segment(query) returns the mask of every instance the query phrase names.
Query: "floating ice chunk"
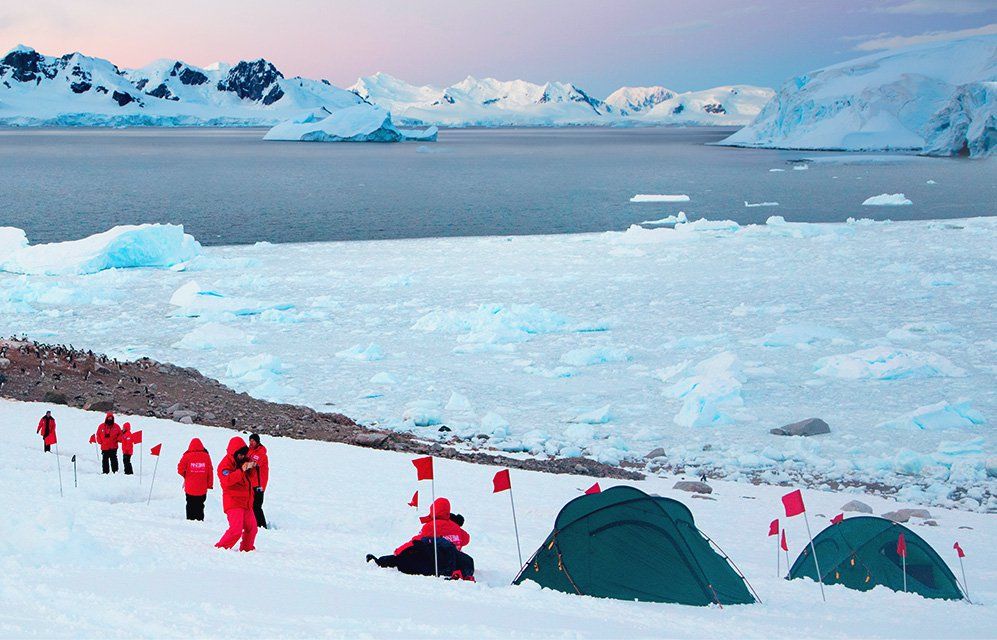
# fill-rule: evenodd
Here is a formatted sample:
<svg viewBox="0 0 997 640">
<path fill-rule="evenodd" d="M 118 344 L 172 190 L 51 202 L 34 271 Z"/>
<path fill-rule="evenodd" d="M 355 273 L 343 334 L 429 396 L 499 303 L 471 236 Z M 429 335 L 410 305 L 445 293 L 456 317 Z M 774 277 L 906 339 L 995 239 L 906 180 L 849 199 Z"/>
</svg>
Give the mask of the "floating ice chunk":
<svg viewBox="0 0 997 640">
<path fill-rule="evenodd" d="M 795 171 L 804 171 L 809 169 L 809 165 L 807 164 L 794 164 L 792 168 Z"/>
<path fill-rule="evenodd" d="M 891 380 L 942 377 L 962 377 L 967 373 L 944 357 L 934 353 L 890 348 L 881 346 L 839 355 L 825 357 L 818 360 L 814 369 L 817 375 L 855 380 L 864 379 Z"/>
<path fill-rule="evenodd" d="M 409 140 L 436 141 L 438 130 L 434 125 L 423 131 L 400 129 L 394 125 L 389 112 L 378 106 L 364 103 L 330 112 L 323 110 L 304 114 L 300 117 L 283 122 L 270 129 L 264 136 L 264 140 L 321 142 L 397 142 Z"/>
<path fill-rule="evenodd" d="M 608 232 L 604 235 L 613 243 L 626 245 L 663 243 L 694 239 L 698 237 L 707 237 L 722 236 L 737 233 L 741 228 L 739 224 L 731 220 L 714 221 L 703 218 L 691 222 L 675 224 L 673 228 L 648 229 L 638 225 L 632 225 L 624 232 Z"/>
<path fill-rule="evenodd" d="M 370 378 L 369 382 L 373 384 L 384 385 L 392 385 L 397 384 L 397 380 L 388 372 L 379 372 Z"/>
<path fill-rule="evenodd" d="M 656 220 L 649 220 L 639 223 L 644 226 L 657 226 L 683 224 L 688 222 L 688 221 L 685 211 L 681 211 L 676 215 L 672 215 Z"/>
<path fill-rule="evenodd" d="M 482 432 L 496 438 L 508 437 L 510 424 L 506 419 L 494 412 L 488 412 L 482 417 L 480 427 Z"/>
<path fill-rule="evenodd" d="M 577 367 L 588 366 L 610 363 L 628 362 L 632 359 L 626 350 L 621 348 L 603 347 L 589 347 L 576 349 L 566 352 L 560 357 L 560 361 L 564 364 Z"/>
<path fill-rule="evenodd" d="M 690 197 L 685 194 L 635 194 L 630 200 L 630 202 L 640 203 L 655 202 L 659 203 L 690 202 Z"/>
<path fill-rule="evenodd" d="M 867 198 L 862 204 L 864 206 L 900 206 L 911 205 L 912 201 L 906 198 L 903 193 L 891 194 L 886 193 Z"/>
<path fill-rule="evenodd" d="M 736 355 L 730 352 L 722 352 L 699 363 L 694 367 L 691 375 L 678 381 L 665 391 L 666 395 L 684 400 L 679 412 L 674 418 L 675 423 L 686 427 L 714 426 L 734 423 L 734 418 L 728 413 L 731 409 L 743 406 L 741 394 L 742 385 L 746 379 L 741 364 Z"/>
<path fill-rule="evenodd" d="M 779 168 L 772 168 L 767 171 L 771 172 L 785 172 L 785 169 Z"/>
<path fill-rule="evenodd" d="M 926 184 L 932 185 L 937 184 L 935 180 L 930 179 L 926 181 Z"/>
<path fill-rule="evenodd" d="M 534 335 L 556 333 L 603 331 L 607 325 L 598 323 L 593 324 L 575 323 L 557 313 L 534 304 L 483 304 L 473 310 L 435 310 L 419 318 L 411 327 L 415 330 L 460 334 L 457 341 L 474 345 L 509 345 L 530 340 Z M 494 349 L 478 346 L 464 351 L 488 351 Z M 512 349 L 501 349 L 508 352 Z"/>
<path fill-rule="evenodd" d="M 231 314 L 236 316 L 257 315 L 269 309 L 282 310 L 292 309 L 293 305 L 284 303 L 270 304 L 250 298 L 230 297 L 216 291 L 203 289 L 196 281 L 190 281 L 176 290 L 171 296 L 169 304 L 178 308 L 174 315 L 189 317 L 207 317 Z"/>
<path fill-rule="evenodd" d="M 748 201 L 744 201 L 744 206 L 747 208 L 770 207 L 775 207 L 779 206 L 779 203 L 774 201 L 766 201 L 755 203 L 749 203 Z"/>
<path fill-rule="evenodd" d="M 690 363 L 689 359 L 671 366 L 656 370 L 653 375 L 661 382 L 667 382 L 686 369 Z"/>
<path fill-rule="evenodd" d="M 335 355 L 340 358 L 366 362 L 383 360 L 384 355 L 379 345 L 371 342 L 366 348 L 361 344 L 357 344 L 348 349 L 337 352 Z"/>
<path fill-rule="evenodd" d="M 437 402 L 429 400 L 417 400 L 410 403 L 404 411 L 402 417 L 403 421 L 414 426 L 429 426 L 441 424 L 443 419 L 442 413 Z"/>
<path fill-rule="evenodd" d="M 227 378 L 244 382 L 264 382 L 275 378 L 285 371 L 279 359 L 267 352 L 253 356 L 249 356 L 235 359 L 228 363 L 225 374 Z"/>
<path fill-rule="evenodd" d="M 179 341 L 173 344 L 174 348 L 197 350 L 211 350 L 244 346 L 252 343 L 253 339 L 250 335 L 236 328 L 219 323 L 210 322 L 196 327 L 183 336 Z"/>
<path fill-rule="evenodd" d="M 946 322 L 916 322 L 912 323 L 906 323 L 899 328 L 891 330 L 886 336 L 893 340 L 910 340 L 927 338 L 929 337 L 934 338 L 940 335 L 949 334 L 955 332 L 956 328 L 951 324 Z"/>
<path fill-rule="evenodd" d="M 941 429 L 973 427 L 985 424 L 986 420 L 980 412 L 972 408 L 970 401 L 962 400 L 954 404 L 944 401 L 934 404 L 920 407 L 910 412 L 892 420 L 881 423 L 877 427 L 893 428 L 910 427 L 921 429 Z"/>
<path fill-rule="evenodd" d="M 592 425 L 597 424 L 604 424 L 612 421 L 613 417 L 610 403 L 598 408 L 583 412 L 572 418 L 569 422 L 588 424 Z"/>
<path fill-rule="evenodd" d="M 451 412 L 473 412 L 473 407 L 469 399 L 464 395 L 453 390 L 444 410 Z"/>
<path fill-rule="evenodd" d="M 135 226 L 118 226 L 107 231 L 78 240 L 47 244 L 23 246 L 6 255 L 0 265 L 0 271 L 38 275 L 93 274 L 107 269 L 151 267 L 156 268 L 168 268 L 191 259 L 200 254 L 201 246 L 192 236 L 185 234 L 182 225 L 146 224 Z M 20 243 L 19 235 L 8 230 L 0 240 L 5 246 Z"/>
<path fill-rule="evenodd" d="M 13 227 L 0 227 L 0 256 L 10 256 L 14 254 L 18 251 L 28 246 L 28 241 L 25 232 L 21 229 Z"/>
<path fill-rule="evenodd" d="M 811 345 L 820 342 L 827 342 L 842 341 L 846 339 L 843 333 L 835 329 L 818 324 L 808 323 L 785 324 L 766 335 L 760 342 L 762 346 L 770 347 L 801 346 Z"/>
</svg>

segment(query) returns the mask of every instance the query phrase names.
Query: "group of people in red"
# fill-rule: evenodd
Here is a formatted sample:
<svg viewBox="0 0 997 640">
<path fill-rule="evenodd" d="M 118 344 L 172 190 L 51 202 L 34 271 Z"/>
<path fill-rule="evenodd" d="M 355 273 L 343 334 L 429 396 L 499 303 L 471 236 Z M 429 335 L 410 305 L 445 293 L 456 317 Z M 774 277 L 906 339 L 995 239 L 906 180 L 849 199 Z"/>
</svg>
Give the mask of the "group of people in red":
<svg viewBox="0 0 997 640">
<path fill-rule="evenodd" d="M 240 551 L 254 551 L 255 540 L 259 527 L 268 528 L 263 508 L 264 497 L 269 478 L 269 460 L 266 447 L 261 444 L 260 435 L 253 433 L 249 438 L 249 445 L 240 437 L 232 437 L 226 451 L 226 455 L 218 465 L 217 475 L 222 491 L 223 510 L 230 526 L 214 546 L 231 550 L 238 542 Z M 188 520 L 203 520 L 207 490 L 213 489 L 215 475 L 210 455 L 199 438 L 193 438 L 178 464 L 177 473 L 183 477 L 186 500 L 186 515 Z"/>
<path fill-rule="evenodd" d="M 249 445 L 240 436 L 230 439 L 226 454 L 217 469 L 217 476 L 221 485 L 223 508 L 230 525 L 215 547 L 230 549 L 240 542 L 240 551 L 253 551 L 258 528 L 268 528 L 263 508 L 264 498 L 269 479 L 269 460 L 266 447 L 261 444 L 260 436 L 255 433 L 249 436 Z M 183 478 L 187 519 L 203 521 L 207 492 L 214 488 L 215 471 L 209 454 L 200 439 L 194 437 L 177 465 L 178 474 Z M 135 444 L 130 423 L 118 425 L 112 412 L 108 412 L 90 440 L 101 448 L 102 474 L 117 473 L 119 445 L 122 451 L 124 475 L 134 474 L 131 462 Z M 49 452 L 56 441 L 56 421 L 49 410 L 38 422 L 37 432 L 43 439 L 44 452 Z"/>
</svg>

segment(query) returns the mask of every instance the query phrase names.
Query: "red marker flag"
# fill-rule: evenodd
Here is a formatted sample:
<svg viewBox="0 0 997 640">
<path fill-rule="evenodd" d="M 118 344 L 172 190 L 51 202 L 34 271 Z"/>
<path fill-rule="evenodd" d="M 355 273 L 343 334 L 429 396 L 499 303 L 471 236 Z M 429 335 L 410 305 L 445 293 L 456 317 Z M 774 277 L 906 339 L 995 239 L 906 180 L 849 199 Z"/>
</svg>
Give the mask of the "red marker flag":
<svg viewBox="0 0 997 640">
<path fill-rule="evenodd" d="M 154 456 L 159 456 L 161 452 L 162 444 L 158 444 L 150 448 L 150 454 Z"/>
<path fill-rule="evenodd" d="M 839 513 L 839 514 L 830 519 L 831 524 L 838 524 L 842 522 L 844 518 L 843 513 Z"/>
<path fill-rule="evenodd" d="M 785 530 L 783 530 L 781 536 L 781 540 L 780 545 L 783 550 L 788 552 L 788 547 L 786 535 Z M 787 561 L 788 563 L 788 558 Z"/>
<path fill-rule="evenodd" d="M 407 504 L 412 507 L 418 508 L 419 503 L 418 496 L 418 491 L 416 491 L 413 495 L 412 500 Z"/>
<path fill-rule="evenodd" d="M 788 517 L 793 517 L 805 512 L 805 510 L 801 490 L 796 490 L 783 496 L 782 500 L 787 518 Z"/>
<path fill-rule="evenodd" d="M 596 494 L 601 492 L 601 488 L 598 482 L 597 482 L 590 487 L 591 488 L 586 489 L 584 493 L 588 495 Z"/>
<path fill-rule="evenodd" d="M 417 471 L 417 481 L 430 480 L 434 479 L 433 466 L 433 461 L 432 457 L 423 457 L 412 460 L 412 463 L 415 467 Z"/>
<path fill-rule="evenodd" d="M 957 552 L 959 558 L 964 558 L 965 556 L 964 550 L 963 550 L 958 542 L 955 542 L 953 546 L 953 547 Z"/>
<path fill-rule="evenodd" d="M 511 489 L 511 484 L 510 473 L 508 469 L 503 469 L 496 473 L 493 479 L 493 494 Z"/>
<path fill-rule="evenodd" d="M 132 440 L 133 444 L 139 444 L 143 442 L 143 431 L 139 430 L 132 433 Z"/>
<path fill-rule="evenodd" d="M 774 519 L 770 524 L 768 535 L 769 537 L 773 536 L 778 535 L 780 530 L 779 527 L 779 519 Z"/>
<path fill-rule="evenodd" d="M 97 442 L 96 438 L 96 434 L 92 434 L 89 439 L 89 443 L 92 444 L 96 444 Z"/>
<path fill-rule="evenodd" d="M 897 554 L 902 557 L 906 559 L 907 551 L 907 547 L 904 535 L 903 533 L 900 533 L 898 538 L 896 550 Z"/>
</svg>

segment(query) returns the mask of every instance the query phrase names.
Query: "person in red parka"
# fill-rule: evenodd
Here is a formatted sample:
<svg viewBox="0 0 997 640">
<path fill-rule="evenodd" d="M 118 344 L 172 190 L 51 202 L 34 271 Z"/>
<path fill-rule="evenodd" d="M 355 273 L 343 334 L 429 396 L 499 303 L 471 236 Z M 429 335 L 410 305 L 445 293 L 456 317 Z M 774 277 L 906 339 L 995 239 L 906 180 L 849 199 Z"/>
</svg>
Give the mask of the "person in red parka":
<svg viewBox="0 0 997 640">
<path fill-rule="evenodd" d="M 41 418 L 38 424 L 37 432 L 43 439 L 43 447 L 45 452 L 51 452 L 51 446 L 57 442 L 56 429 L 56 422 L 50 411 L 46 411 L 45 415 Z"/>
<path fill-rule="evenodd" d="M 105 475 L 110 472 L 117 473 L 118 467 L 118 448 L 121 438 L 121 428 L 115 423 L 115 419 L 112 412 L 108 412 L 105 417 L 105 421 L 101 423 L 96 432 L 96 440 L 101 449 L 102 455 L 102 470 Z"/>
<path fill-rule="evenodd" d="M 210 457 L 199 438 L 193 438 L 190 442 L 187 450 L 180 459 L 177 469 L 179 474 L 184 478 L 184 490 L 186 497 L 186 519 L 204 521 L 204 509 L 207 491 L 213 488 L 213 467 Z"/>
<path fill-rule="evenodd" d="M 257 525 L 253 511 L 253 481 L 251 477 L 256 466 L 254 462 L 248 459 L 248 447 L 242 437 L 233 437 L 228 444 L 226 456 L 218 466 L 217 473 L 223 493 L 223 509 L 228 519 L 229 527 L 215 546 L 221 548 L 231 549 L 241 538 L 240 551 L 253 551 L 257 529 Z"/>
<path fill-rule="evenodd" d="M 133 475 L 133 468 L 131 462 L 134 449 L 134 445 L 130 422 L 125 422 L 122 426 L 120 439 L 123 465 L 123 473 L 126 475 Z"/>
<path fill-rule="evenodd" d="M 367 554 L 367 562 L 374 560 L 379 567 L 396 568 L 403 573 L 418 575 L 433 575 L 438 570 L 440 575 L 454 579 L 473 580 L 474 566 L 473 559 L 461 550 L 470 543 L 470 536 L 462 527 L 465 519 L 459 514 L 451 513 L 451 506 L 449 500 L 441 497 L 435 500 L 426 516 L 420 517 L 422 527 L 418 533 L 395 550 L 393 555 L 377 557 L 372 554 Z M 435 540 L 436 559 L 434 561 L 434 538 Z"/>
<path fill-rule="evenodd" d="M 249 449 L 248 458 L 257 464 L 254 486 L 253 495 L 254 500 L 253 505 L 254 515 L 259 527 L 266 529 L 268 525 L 263 511 L 264 493 L 267 487 L 269 474 L 269 462 L 266 447 L 260 443 L 260 436 L 255 433 L 249 436 Z"/>
</svg>

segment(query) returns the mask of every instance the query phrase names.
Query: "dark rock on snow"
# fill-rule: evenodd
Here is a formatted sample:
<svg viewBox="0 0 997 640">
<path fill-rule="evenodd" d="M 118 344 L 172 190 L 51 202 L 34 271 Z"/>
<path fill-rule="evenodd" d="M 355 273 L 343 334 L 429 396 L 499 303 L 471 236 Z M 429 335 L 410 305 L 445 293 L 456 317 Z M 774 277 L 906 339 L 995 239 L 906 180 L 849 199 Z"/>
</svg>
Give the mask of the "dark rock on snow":
<svg viewBox="0 0 997 640">
<path fill-rule="evenodd" d="M 704 482 L 696 481 L 678 481 L 673 487 L 673 489 L 678 490 L 701 494 L 711 494 L 714 489 Z"/>
<path fill-rule="evenodd" d="M 786 425 L 782 427 L 770 430 L 770 434 L 786 436 L 809 436 L 830 433 L 830 427 L 826 422 L 818 418 L 811 418 Z"/>
</svg>

